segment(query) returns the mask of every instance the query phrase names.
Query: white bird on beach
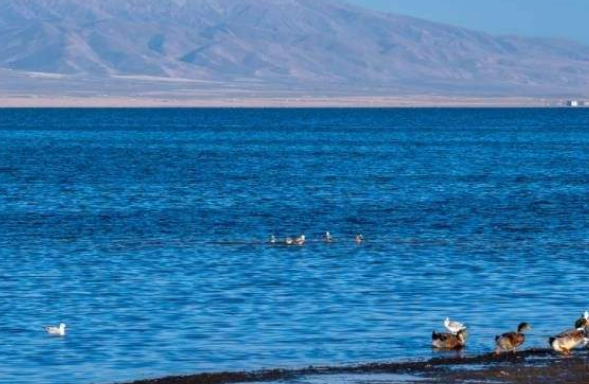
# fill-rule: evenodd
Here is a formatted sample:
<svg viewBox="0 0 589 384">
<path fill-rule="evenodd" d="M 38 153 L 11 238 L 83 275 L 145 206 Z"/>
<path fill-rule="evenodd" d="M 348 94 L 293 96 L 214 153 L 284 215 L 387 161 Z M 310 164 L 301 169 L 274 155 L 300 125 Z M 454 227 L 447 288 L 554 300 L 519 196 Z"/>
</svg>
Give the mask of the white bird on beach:
<svg viewBox="0 0 589 384">
<path fill-rule="evenodd" d="M 466 326 L 462 323 L 456 321 L 452 321 L 448 318 L 446 318 L 444 322 L 444 325 L 446 329 L 454 334 L 457 334 L 458 332 L 466 330 Z"/>
<path fill-rule="evenodd" d="M 58 327 L 52 326 L 46 327 L 44 328 L 46 332 L 50 335 L 59 336 L 63 337 L 66 333 L 66 325 L 62 322 Z"/>
</svg>

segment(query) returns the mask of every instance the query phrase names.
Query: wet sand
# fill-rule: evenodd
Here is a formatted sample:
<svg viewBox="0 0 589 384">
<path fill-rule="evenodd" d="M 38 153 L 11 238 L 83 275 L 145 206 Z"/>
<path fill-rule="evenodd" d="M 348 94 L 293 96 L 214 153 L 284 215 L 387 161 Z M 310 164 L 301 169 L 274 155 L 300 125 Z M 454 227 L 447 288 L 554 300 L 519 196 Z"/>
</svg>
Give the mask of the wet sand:
<svg viewBox="0 0 589 384">
<path fill-rule="evenodd" d="M 382 363 L 335 367 L 312 367 L 296 370 L 283 370 L 279 369 L 253 372 L 229 372 L 139 381 L 132 384 L 212 384 L 280 382 L 285 383 L 295 382 L 306 383 L 305 378 L 314 377 L 313 382 L 340 383 L 342 375 L 347 375 L 346 383 L 354 382 L 353 378 L 357 377 L 357 383 L 402 384 L 425 383 L 463 384 L 470 383 L 541 384 L 585 384 L 589 383 L 589 352 L 585 350 L 577 351 L 569 357 L 560 356 L 547 349 L 533 349 L 513 354 L 509 353 L 498 356 L 488 354 L 472 357 L 443 357 L 421 362 L 393 363 Z"/>
</svg>

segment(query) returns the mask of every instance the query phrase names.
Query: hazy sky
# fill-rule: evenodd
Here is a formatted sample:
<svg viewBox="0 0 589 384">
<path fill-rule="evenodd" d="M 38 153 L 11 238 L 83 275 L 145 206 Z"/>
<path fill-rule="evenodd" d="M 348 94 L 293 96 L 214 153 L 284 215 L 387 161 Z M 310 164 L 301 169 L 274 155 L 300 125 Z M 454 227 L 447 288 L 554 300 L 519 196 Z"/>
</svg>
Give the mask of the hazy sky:
<svg viewBox="0 0 589 384">
<path fill-rule="evenodd" d="M 566 37 L 589 44 L 589 0 L 344 0 L 353 3 L 381 10 L 407 14 L 427 19 L 494 33 L 505 34 L 514 34 L 532 36 Z"/>
</svg>

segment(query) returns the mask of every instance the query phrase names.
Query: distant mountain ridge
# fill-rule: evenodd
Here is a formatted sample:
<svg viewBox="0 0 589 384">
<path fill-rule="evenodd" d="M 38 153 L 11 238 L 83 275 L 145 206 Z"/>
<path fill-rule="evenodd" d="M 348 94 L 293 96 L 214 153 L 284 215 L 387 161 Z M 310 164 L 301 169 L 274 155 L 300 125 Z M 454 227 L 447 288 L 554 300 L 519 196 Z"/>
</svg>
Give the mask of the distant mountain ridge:
<svg viewBox="0 0 589 384">
<path fill-rule="evenodd" d="M 62 75 L 61 82 L 74 80 L 92 90 L 91 82 L 84 83 L 84 79 L 102 79 L 103 84 L 123 82 L 127 79 L 153 80 L 154 89 L 164 80 L 225 84 L 244 83 L 255 84 L 257 89 L 286 90 L 294 86 L 311 92 L 324 89 L 338 89 L 369 93 L 372 88 L 380 92 L 494 94 L 584 94 L 589 84 L 589 47 L 573 41 L 496 36 L 409 17 L 367 10 L 335 0 L 1 0 L 0 5 L 0 83 L 17 87 L 20 80 L 29 87 L 44 87 L 23 74 L 37 73 Z M 45 78 L 45 83 L 58 90 L 60 85 Z"/>
</svg>

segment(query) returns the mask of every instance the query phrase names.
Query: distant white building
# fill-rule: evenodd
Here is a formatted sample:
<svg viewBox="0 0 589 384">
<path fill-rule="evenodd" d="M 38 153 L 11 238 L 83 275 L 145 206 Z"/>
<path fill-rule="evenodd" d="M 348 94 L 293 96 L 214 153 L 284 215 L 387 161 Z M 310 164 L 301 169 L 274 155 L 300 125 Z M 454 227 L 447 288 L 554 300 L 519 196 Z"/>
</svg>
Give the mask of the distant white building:
<svg viewBox="0 0 589 384">
<path fill-rule="evenodd" d="M 582 103 L 576 100 L 569 100 L 566 102 L 566 106 L 571 107 L 578 107 L 582 105 Z"/>
</svg>

